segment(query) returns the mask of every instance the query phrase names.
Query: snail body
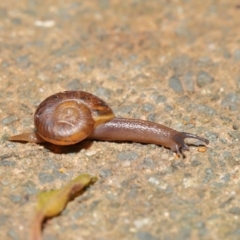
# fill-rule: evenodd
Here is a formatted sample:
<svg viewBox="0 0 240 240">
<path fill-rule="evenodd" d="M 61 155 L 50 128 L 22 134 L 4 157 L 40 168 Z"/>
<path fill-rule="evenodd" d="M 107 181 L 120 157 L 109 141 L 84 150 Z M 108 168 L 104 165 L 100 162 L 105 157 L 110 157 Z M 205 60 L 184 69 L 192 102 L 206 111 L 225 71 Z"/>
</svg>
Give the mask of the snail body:
<svg viewBox="0 0 240 240">
<path fill-rule="evenodd" d="M 152 122 L 137 119 L 117 118 L 107 103 L 96 96 L 86 92 L 80 91 L 65 91 L 51 96 L 44 100 L 38 107 L 34 115 L 34 120 L 36 131 L 32 133 L 24 133 L 19 135 L 11 136 L 8 140 L 15 141 L 23 141 L 39 143 L 40 142 L 49 142 L 58 145 L 70 145 L 81 141 L 84 139 L 91 139 L 111 141 L 128 141 L 146 143 L 151 143 L 164 146 L 179 154 L 184 150 L 190 150 L 184 140 L 186 138 L 194 138 L 202 141 L 207 144 L 210 142 L 206 139 L 190 133 L 179 132 L 165 126 Z"/>
</svg>

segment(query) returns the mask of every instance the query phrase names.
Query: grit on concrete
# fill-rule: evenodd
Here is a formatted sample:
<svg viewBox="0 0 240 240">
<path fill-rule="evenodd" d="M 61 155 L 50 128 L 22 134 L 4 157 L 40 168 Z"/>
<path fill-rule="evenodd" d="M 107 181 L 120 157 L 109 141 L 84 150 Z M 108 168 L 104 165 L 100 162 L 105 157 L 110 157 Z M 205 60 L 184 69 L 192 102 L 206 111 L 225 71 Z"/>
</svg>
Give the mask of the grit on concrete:
<svg viewBox="0 0 240 240">
<path fill-rule="evenodd" d="M 118 239 L 148 240 L 225 239 L 240 239 L 240 144 L 240 2 L 232 0 L 206 1 L 191 0 L 158 1 L 131 0 L 127 1 L 113 0 L 86 1 L 60 0 L 9 0 L 0 2 L 0 193 L 0 239 L 22 240 L 27 238 L 35 207 L 36 194 L 42 190 L 59 188 L 80 173 L 89 173 L 99 177 L 99 181 L 69 204 L 61 215 L 48 221 L 45 225 L 43 236 L 44 240 L 79 239 L 101 240 Z M 51 94 L 65 90 L 83 90 L 93 93 L 108 102 L 117 116 L 144 119 L 164 124 L 176 130 L 190 132 L 208 138 L 210 143 L 206 150 L 197 146 L 190 146 L 190 151 L 186 153 L 186 158 L 178 158 L 171 151 L 160 146 L 135 143 L 123 143 L 92 141 L 85 142 L 69 148 L 63 148 L 50 145 L 25 144 L 7 141 L 8 136 L 33 130 L 33 113 L 40 102 Z M 189 143 L 200 143 L 188 140 Z"/>
</svg>

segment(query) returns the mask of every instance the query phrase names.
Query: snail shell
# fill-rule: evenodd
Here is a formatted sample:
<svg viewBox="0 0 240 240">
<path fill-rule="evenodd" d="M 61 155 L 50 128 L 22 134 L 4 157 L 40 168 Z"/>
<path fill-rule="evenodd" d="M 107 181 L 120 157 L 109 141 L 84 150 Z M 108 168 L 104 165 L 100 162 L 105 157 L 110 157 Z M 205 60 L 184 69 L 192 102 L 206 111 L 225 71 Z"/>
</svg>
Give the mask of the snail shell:
<svg viewBox="0 0 240 240">
<path fill-rule="evenodd" d="M 66 91 L 64 92 L 58 93 L 47 98 L 38 106 L 34 116 L 34 121 L 37 134 L 46 141 L 59 145 L 70 145 L 81 141 L 91 134 L 95 127 L 110 120 L 115 117 L 111 108 L 101 99 L 89 93 L 81 91 Z"/>
</svg>

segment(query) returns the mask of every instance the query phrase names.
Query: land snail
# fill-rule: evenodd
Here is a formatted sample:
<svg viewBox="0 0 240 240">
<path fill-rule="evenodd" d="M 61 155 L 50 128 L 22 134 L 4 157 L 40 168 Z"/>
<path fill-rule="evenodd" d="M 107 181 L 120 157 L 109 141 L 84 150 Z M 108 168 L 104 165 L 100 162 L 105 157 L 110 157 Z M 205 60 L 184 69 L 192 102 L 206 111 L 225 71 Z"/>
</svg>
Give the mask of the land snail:
<svg viewBox="0 0 240 240">
<path fill-rule="evenodd" d="M 122 118 L 115 117 L 114 113 L 107 103 L 96 96 L 86 92 L 80 91 L 65 91 L 53 95 L 45 99 L 38 107 L 34 115 L 35 132 L 27 133 L 23 133 L 19 135 L 12 136 L 8 139 L 11 141 L 23 141 L 39 143 L 42 142 L 49 142 L 58 145 L 68 145 L 75 144 L 85 139 L 92 139 L 110 141 L 127 141 L 145 143 L 150 143 L 163 146 L 170 149 L 177 154 L 183 154 L 183 150 L 189 150 L 188 146 L 184 141 L 185 138 L 191 138 L 198 139 L 206 144 L 210 143 L 207 139 L 190 133 L 183 132 L 179 132 L 163 125 L 156 123 L 143 120 Z"/>
</svg>

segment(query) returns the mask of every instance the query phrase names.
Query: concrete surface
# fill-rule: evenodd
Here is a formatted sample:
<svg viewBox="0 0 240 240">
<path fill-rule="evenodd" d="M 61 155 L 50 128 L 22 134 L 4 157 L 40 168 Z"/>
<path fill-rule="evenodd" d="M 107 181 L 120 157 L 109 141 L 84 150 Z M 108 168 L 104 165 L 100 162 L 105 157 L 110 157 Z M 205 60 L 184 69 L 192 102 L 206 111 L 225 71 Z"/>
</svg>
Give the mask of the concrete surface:
<svg viewBox="0 0 240 240">
<path fill-rule="evenodd" d="M 194 0 L 156 1 L 133 0 L 127 1 L 111 0 L 87 1 L 33 0 L 9 1 L 0 1 L 0 201 L 0 239 L 27 239 L 29 227 L 33 216 L 37 191 L 58 188 L 77 175 L 86 172 L 99 176 L 100 180 L 82 195 L 70 203 L 61 215 L 48 221 L 45 226 L 43 240 L 68 239 L 89 239 L 94 240 L 117 239 L 149 240 L 224 239 L 240 239 L 240 144 L 240 2 L 235 0 L 203 1 Z M 198 147 L 191 146 L 184 159 L 178 158 L 167 149 L 158 146 L 135 143 L 94 142 L 85 142 L 69 148 L 64 148 L 48 145 L 14 143 L 7 141 L 8 136 L 28 131 L 33 129 L 33 114 L 39 103 L 49 95 L 63 90 L 83 90 L 98 95 L 110 104 L 117 116 L 145 119 L 164 124 L 175 129 L 198 134 L 209 139 L 210 143 L 205 153 Z"/>
</svg>

